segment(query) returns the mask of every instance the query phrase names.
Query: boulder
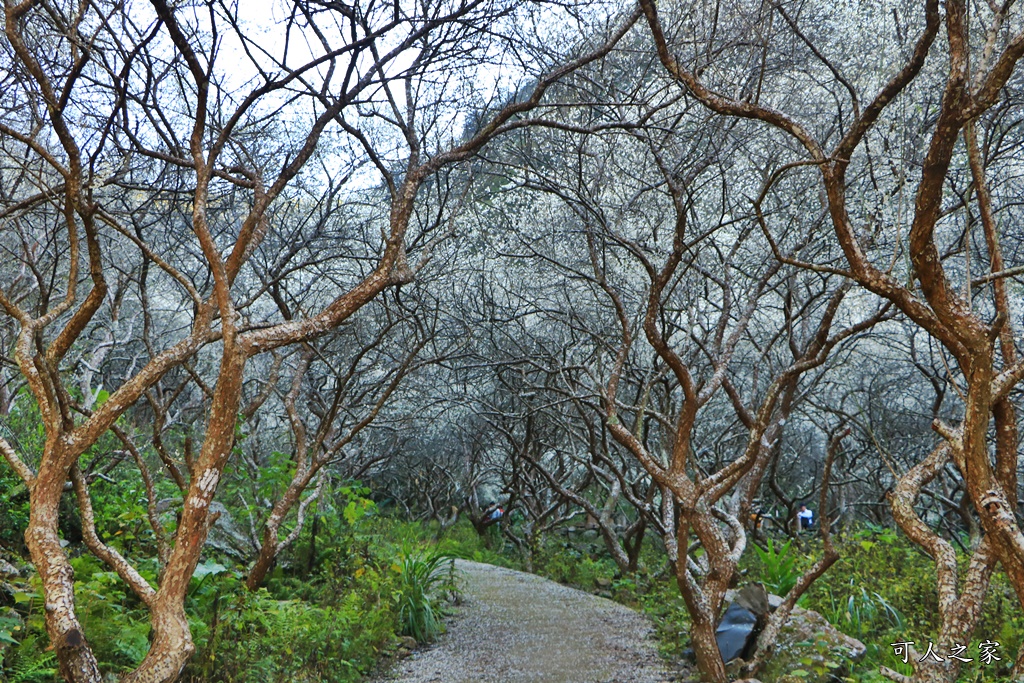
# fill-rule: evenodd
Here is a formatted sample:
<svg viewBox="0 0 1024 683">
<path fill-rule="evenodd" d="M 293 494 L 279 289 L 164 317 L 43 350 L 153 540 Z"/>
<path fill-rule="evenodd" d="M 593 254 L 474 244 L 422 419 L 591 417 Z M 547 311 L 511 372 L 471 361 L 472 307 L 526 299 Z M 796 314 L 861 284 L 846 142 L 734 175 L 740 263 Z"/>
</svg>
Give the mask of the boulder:
<svg viewBox="0 0 1024 683">
<path fill-rule="evenodd" d="M 723 661 L 727 663 L 735 659 L 742 657 L 750 642 L 756 637 L 757 616 L 753 613 L 735 602 L 729 606 L 716 630 L 716 639 Z"/>
<path fill-rule="evenodd" d="M 781 630 L 774 653 L 763 673 L 764 680 L 786 683 L 790 680 L 806 683 L 833 683 L 849 673 L 849 662 L 861 660 L 866 652 L 866 646 L 858 640 L 842 633 L 829 623 L 827 619 L 817 612 L 796 607 Z"/>
<path fill-rule="evenodd" d="M 836 683 L 849 675 L 849 662 L 862 660 L 866 652 L 866 646 L 858 640 L 842 633 L 828 622 L 826 618 L 815 611 L 795 607 L 779 635 L 774 653 L 761 675 L 761 679 L 767 683 Z M 729 605 L 716 631 L 716 637 L 730 680 L 737 679 L 746 663 L 742 656 L 750 657 L 763 624 L 754 610 L 762 611 L 766 602 L 771 612 L 783 603 L 783 598 L 766 593 L 761 586 L 752 584 L 739 591 L 731 590 L 726 593 L 725 600 Z M 692 650 L 688 649 L 682 655 L 691 661 L 695 661 Z M 741 679 L 745 683 L 761 683 L 755 679 Z"/>
<path fill-rule="evenodd" d="M 211 513 L 216 517 L 209 531 L 207 539 L 207 545 L 241 562 L 248 562 L 258 550 L 251 539 L 241 530 L 225 506 L 215 500 L 210 506 Z"/>
<path fill-rule="evenodd" d="M 19 590 L 10 582 L 14 582 L 22 576 L 22 571 L 16 565 L 9 562 L 4 558 L 0 556 L 0 617 L 3 617 L 3 607 L 13 605 L 14 596 Z"/>
<path fill-rule="evenodd" d="M 18 577 L 22 574 L 19 569 L 11 563 L 7 562 L 4 558 L 0 557 L 0 578 L 14 578 Z"/>
<path fill-rule="evenodd" d="M 756 646 L 756 640 L 766 622 L 769 611 L 769 601 L 767 592 L 761 583 L 753 583 L 745 586 L 740 590 L 727 592 L 726 598 L 731 603 L 722 618 L 716 630 L 716 639 L 723 661 L 727 663 L 735 659 L 750 658 Z"/>
<path fill-rule="evenodd" d="M 773 611 L 779 607 L 783 602 L 785 598 L 766 592 L 769 611 Z M 725 592 L 724 601 L 728 603 L 736 602 L 740 600 L 741 591 L 734 589 L 730 589 Z M 745 600 L 749 598 L 744 598 Z"/>
<path fill-rule="evenodd" d="M 735 602 L 752 613 L 758 616 L 762 616 L 767 615 L 772 608 L 770 598 L 763 584 L 754 582 L 746 585 L 736 594 Z"/>
<path fill-rule="evenodd" d="M 828 622 L 826 618 L 815 611 L 795 607 L 781 631 L 775 647 L 775 652 L 762 674 L 763 680 L 769 683 L 834 683 L 848 673 L 849 661 L 859 661 L 867 651 L 865 645 L 858 640 L 842 633 Z M 747 587 L 739 591 L 729 590 L 724 598 L 730 604 L 716 633 L 721 651 L 731 678 L 738 676 L 746 662 L 740 656 L 751 656 L 753 643 L 743 638 L 755 639 L 760 630 L 755 622 L 755 610 L 761 611 L 766 603 L 769 611 L 773 611 L 782 604 L 783 598 Z"/>
</svg>

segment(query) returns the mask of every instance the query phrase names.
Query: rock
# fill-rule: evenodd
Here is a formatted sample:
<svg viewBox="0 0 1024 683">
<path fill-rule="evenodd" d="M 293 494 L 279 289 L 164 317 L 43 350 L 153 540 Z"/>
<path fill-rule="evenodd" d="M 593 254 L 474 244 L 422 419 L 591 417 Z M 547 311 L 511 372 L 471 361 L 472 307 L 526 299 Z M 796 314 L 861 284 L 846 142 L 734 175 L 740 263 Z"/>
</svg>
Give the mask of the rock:
<svg viewBox="0 0 1024 683">
<path fill-rule="evenodd" d="M 225 506 L 217 501 L 210 504 L 210 512 L 217 517 L 209 531 L 206 544 L 238 560 L 247 561 L 256 548 L 249 537 L 238 526 Z"/>
<path fill-rule="evenodd" d="M 19 577 L 21 573 L 19 569 L 2 558 L 0 558 L 0 578 Z"/>
<path fill-rule="evenodd" d="M 246 534 L 243 530 L 235 521 L 228 509 L 218 501 L 214 501 L 209 506 L 212 524 L 207 534 L 206 545 L 242 563 L 248 564 L 260 548 L 253 538 Z M 157 513 L 161 515 L 170 512 L 176 512 L 181 505 L 181 501 L 175 498 L 166 498 L 158 501 L 156 507 Z"/>
<path fill-rule="evenodd" d="M 783 602 L 785 598 L 769 593 L 767 596 L 769 610 L 773 611 L 779 607 Z M 739 598 L 741 591 L 733 589 L 728 589 L 725 594 L 724 599 L 726 603 L 736 602 Z"/>
<path fill-rule="evenodd" d="M 743 587 L 736 596 L 735 601 L 738 605 L 746 609 L 757 616 L 767 615 L 770 610 L 770 603 L 768 594 L 762 583 L 750 583 Z"/>
<path fill-rule="evenodd" d="M 774 653 L 763 673 L 765 680 L 777 683 L 831 683 L 847 673 L 849 661 L 859 661 L 867 651 L 865 645 L 858 640 L 841 633 L 820 614 L 811 610 L 795 607 L 777 639 Z M 726 591 L 725 599 L 730 604 L 716 633 L 730 679 L 738 676 L 746 662 L 740 658 L 743 654 L 752 655 L 750 650 L 743 652 L 743 637 L 754 637 L 755 615 L 751 608 L 764 609 L 765 600 L 771 612 L 783 603 L 783 597 L 768 594 L 758 585 L 759 591 L 751 590 L 752 584 L 743 589 Z"/>
<path fill-rule="evenodd" d="M 783 630 L 783 634 L 791 629 L 792 636 L 799 641 L 812 640 L 823 636 L 846 657 L 854 661 L 859 661 L 866 652 L 866 646 L 860 641 L 840 632 L 833 626 L 820 614 L 814 611 L 796 607 Z"/>
<path fill-rule="evenodd" d="M 766 622 L 769 611 L 769 596 L 763 585 L 759 583 L 746 584 L 740 591 L 728 591 L 726 596 L 731 602 L 716 630 L 716 641 L 725 663 L 741 658 L 750 658 L 756 646 L 756 640 Z"/>
<path fill-rule="evenodd" d="M 748 641 L 754 634 L 758 619 L 754 613 L 734 602 L 729 606 L 716 630 L 716 639 L 723 661 L 727 663 L 740 657 L 747 647 Z"/>
<path fill-rule="evenodd" d="M 16 580 L 23 576 L 23 570 L 0 555 L 0 617 L 3 617 L 3 607 L 13 605 L 14 603 L 14 597 L 18 590 L 12 583 L 20 583 Z"/>
<path fill-rule="evenodd" d="M 848 673 L 848 661 L 860 661 L 866 651 L 865 645 L 858 640 L 841 633 L 819 613 L 796 607 L 781 631 L 776 646 L 775 651 L 764 672 L 765 679 L 785 683 L 796 681 L 803 683 L 828 683 Z"/>
</svg>

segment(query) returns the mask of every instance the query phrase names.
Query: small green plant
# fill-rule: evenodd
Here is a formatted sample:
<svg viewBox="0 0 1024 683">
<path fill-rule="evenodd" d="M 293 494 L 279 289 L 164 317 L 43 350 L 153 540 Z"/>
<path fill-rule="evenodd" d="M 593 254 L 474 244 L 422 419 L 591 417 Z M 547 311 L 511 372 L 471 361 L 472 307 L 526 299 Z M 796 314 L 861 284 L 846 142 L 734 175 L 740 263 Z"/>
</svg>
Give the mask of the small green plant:
<svg viewBox="0 0 1024 683">
<path fill-rule="evenodd" d="M 13 645 L 17 645 L 18 641 L 13 638 L 14 632 L 21 629 L 21 619 L 11 616 L 0 616 L 0 643 Z M 0 664 L 2 664 L 2 651 L 0 651 Z"/>
<path fill-rule="evenodd" d="M 792 539 L 789 540 L 777 551 L 771 538 L 767 538 L 767 548 L 763 549 L 756 545 L 754 547 L 764 567 L 763 583 L 774 593 L 784 597 L 796 584 L 800 574 L 796 568 L 796 557 L 790 554 Z"/>
<path fill-rule="evenodd" d="M 399 615 L 403 634 L 410 636 L 421 642 L 430 642 L 443 631 L 442 615 L 442 603 L 444 594 L 452 594 L 456 591 L 454 576 L 454 557 L 446 553 L 436 553 L 426 554 L 406 549 L 398 566 L 401 579 L 399 593 Z"/>
<path fill-rule="evenodd" d="M 858 592 L 853 592 L 844 600 L 836 600 L 830 591 L 828 594 L 831 605 L 826 615 L 830 622 L 849 635 L 861 637 L 877 633 L 886 628 L 901 630 L 905 624 L 905 619 L 898 609 L 877 592 L 870 592 L 861 586 Z"/>
<path fill-rule="evenodd" d="M 873 539 L 888 545 L 892 545 L 898 540 L 898 535 L 894 529 L 865 521 L 865 530 L 858 535 L 862 541 L 866 540 L 873 545 Z M 871 546 L 864 546 L 863 541 L 862 546 L 869 550 Z"/>
<path fill-rule="evenodd" d="M 0 676 L 8 683 L 31 683 L 35 681 L 46 681 L 53 680 L 58 671 L 53 667 L 55 656 L 52 652 L 44 652 L 34 651 L 30 653 L 23 653 L 15 651 L 11 657 L 9 666 L 0 667 Z"/>
</svg>

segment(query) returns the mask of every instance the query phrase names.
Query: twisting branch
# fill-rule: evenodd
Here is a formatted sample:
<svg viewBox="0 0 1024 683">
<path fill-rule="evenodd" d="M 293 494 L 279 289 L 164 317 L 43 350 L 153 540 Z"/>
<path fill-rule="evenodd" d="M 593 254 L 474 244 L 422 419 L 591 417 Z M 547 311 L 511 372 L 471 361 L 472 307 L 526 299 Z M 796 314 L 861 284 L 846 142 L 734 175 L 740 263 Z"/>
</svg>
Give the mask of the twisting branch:
<svg viewBox="0 0 1024 683">
<path fill-rule="evenodd" d="M 147 606 L 151 606 L 156 597 L 156 591 L 119 552 L 103 543 L 96 531 L 94 514 L 87 484 L 77 465 L 71 468 L 71 476 L 81 515 L 84 542 L 91 552 L 110 566 Z"/>
</svg>

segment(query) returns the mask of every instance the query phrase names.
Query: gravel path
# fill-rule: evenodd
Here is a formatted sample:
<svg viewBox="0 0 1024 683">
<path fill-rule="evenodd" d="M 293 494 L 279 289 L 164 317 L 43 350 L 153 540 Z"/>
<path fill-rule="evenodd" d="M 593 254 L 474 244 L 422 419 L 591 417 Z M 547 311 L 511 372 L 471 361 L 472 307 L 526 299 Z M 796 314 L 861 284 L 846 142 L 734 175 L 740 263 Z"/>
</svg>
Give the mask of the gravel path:
<svg viewBox="0 0 1024 683">
<path fill-rule="evenodd" d="M 669 678 L 651 639 L 651 626 L 641 615 L 617 603 L 528 574 L 484 564 L 459 560 L 463 601 L 454 620 L 437 644 L 397 663 L 385 680 L 403 683 L 573 683 L 658 683 Z"/>
</svg>

